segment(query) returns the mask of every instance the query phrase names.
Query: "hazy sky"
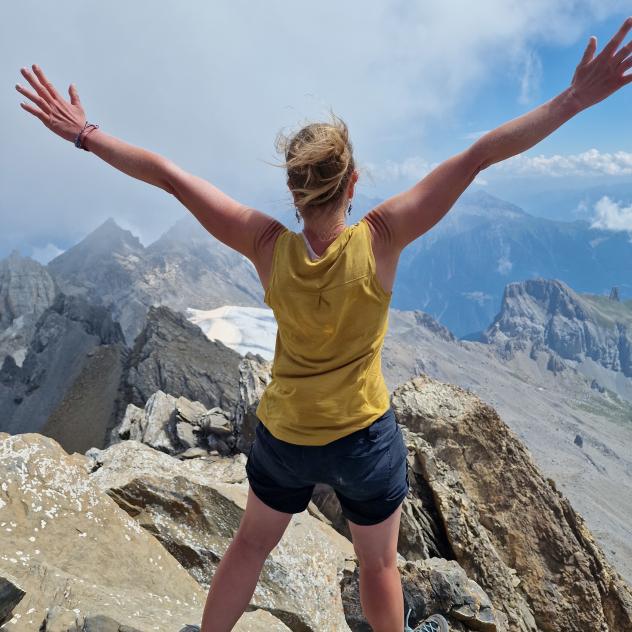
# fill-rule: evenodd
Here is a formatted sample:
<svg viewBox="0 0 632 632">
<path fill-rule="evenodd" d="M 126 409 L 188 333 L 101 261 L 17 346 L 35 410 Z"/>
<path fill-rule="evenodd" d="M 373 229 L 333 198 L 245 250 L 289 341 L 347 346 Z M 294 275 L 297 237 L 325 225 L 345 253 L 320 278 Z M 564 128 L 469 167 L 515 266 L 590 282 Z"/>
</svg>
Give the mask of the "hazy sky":
<svg viewBox="0 0 632 632">
<path fill-rule="evenodd" d="M 61 0 L 51 3 L 22 1 L 4 4 L 0 35 L 0 66 L 2 143 L 0 147 L 0 258 L 14 247 L 45 262 L 111 216 L 148 243 L 188 211 L 165 192 L 120 173 L 96 157 L 59 138 L 18 105 L 23 98 L 13 86 L 26 83 L 18 69 L 37 62 L 65 97 L 69 83 L 75 82 L 89 120 L 126 141 L 159 152 L 195 174 L 205 177 L 234 197 L 277 216 L 291 208 L 282 170 L 265 164 L 279 160 L 273 149 L 277 131 L 293 129 L 310 120 L 323 119 L 329 106 L 349 123 L 357 161 L 364 170 L 358 190 L 367 196 L 383 198 L 412 185 L 434 165 L 468 146 L 478 135 L 541 104 L 567 87 L 590 35 L 598 36 L 598 53 L 631 10 L 629 1 L 503 0 L 405 2 L 401 1 L 302 2 L 294 0 L 187 2 Z M 526 154 L 485 170 L 475 184 L 534 213 L 562 218 L 590 217 L 614 229 L 632 231 L 632 85 L 571 120 Z"/>
</svg>

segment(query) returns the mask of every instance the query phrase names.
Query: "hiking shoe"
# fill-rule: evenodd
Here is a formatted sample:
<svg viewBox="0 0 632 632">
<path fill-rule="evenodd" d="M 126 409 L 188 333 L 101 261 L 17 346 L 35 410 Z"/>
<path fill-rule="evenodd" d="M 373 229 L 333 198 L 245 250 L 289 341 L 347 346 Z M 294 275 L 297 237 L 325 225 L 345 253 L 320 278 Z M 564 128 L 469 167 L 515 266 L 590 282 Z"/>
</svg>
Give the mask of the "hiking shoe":
<svg viewBox="0 0 632 632">
<path fill-rule="evenodd" d="M 200 632 L 201 628 L 197 625 L 192 625 L 188 624 L 181 628 L 179 632 Z"/>
<path fill-rule="evenodd" d="M 416 627 L 414 629 L 409 627 L 408 622 L 411 611 L 410 607 L 406 616 L 404 632 L 449 632 L 449 627 L 448 622 L 441 614 L 434 614 L 429 616 Z"/>
</svg>

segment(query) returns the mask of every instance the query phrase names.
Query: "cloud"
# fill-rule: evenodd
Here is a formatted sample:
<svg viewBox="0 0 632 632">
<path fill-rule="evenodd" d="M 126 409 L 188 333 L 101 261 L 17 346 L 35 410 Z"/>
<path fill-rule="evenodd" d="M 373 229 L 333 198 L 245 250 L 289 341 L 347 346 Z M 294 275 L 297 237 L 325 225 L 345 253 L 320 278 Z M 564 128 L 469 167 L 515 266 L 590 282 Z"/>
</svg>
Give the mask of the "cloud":
<svg viewBox="0 0 632 632">
<path fill-rule="evenodd" d="M 507 275 L 511 270 L 513 265 L 510 259 L 506 256 L 501 256 L 498 260 L 498 264 L 497 269 L 499 273 L 503 275 Z"/>
<path fill-rule="evenodd" d="M 58 256 L 65 251 L 61 249 L 56 246 L 57 245 L 51 243 L 47 243 L 44 247 L 38 247 L 34 246 L 32 249 L 31 258 L 37 261 L 43 265 L 45 265 L 54 258 Z"/>
<path fill-rule="evenodd" d="M 536 84 L 539 64 L 531 52 L 536 45 L 568 46 L 576 43 L 588 25 L 626 9 L 620 0 L 587 0 L 579 4 L 562 0 L 531 0 L 519 3 L 502 0 L 405 2 L 401 0 L 378 2 L 321 0 L 317 5 L 281 0 L 250 2 L 246 0 L 190 1 L 165 0 L 157 14 L 153 0 L 103 2 L 64 0 L 51 3 L 23 0 L 5 5 L 0 28 L 0 75 L 10 82 L 23 82 L 19 67 L 38 62 L 64 96 L 71 81 L 76 84 L 89 120 L 99 123 L 102 130 L 133 144 L 162 154 L 249 205 L 285 192 L 283 172 L 264 163 L 276 159 L 273 140 L 280 128 L 295 128 L 307 120 L 325 118 L 329 105 L 348 122 L 359 162 L 385 166 L 383 172 L 416 178 L 428 168 L 423 159 L 402 159 L 418 153 L 424 135 L 439 121 L 446 120 L 499 76 L 523 62 L 522 82 L 514 88 L 527 96 Z M 132 179 L 50 133 L 42 124 L 18 106 L 20 95 L 0 100 L 3 134 L 0 164 L 2 240 L 14 234 L 34 243 L 75 241 L 111 215 L 143 228 L 138 237 L 145 243 L 152 241 L 184 211 L 171 196 Z"/>
<path fill-rule="evenodd" d="M 479 306 L 483 306 L 485 302 L 492 300 L 494 298 L 490 294 L 480 291 L 472 291 L 468 292 L 461 292 L 462 295 L 469 300 L 476 302 Z"/>
<path fill-rule="evenodd" d="M 549 156 L 542 155 L 528 156 L 521 154 L 509 158 L 501 162 L 493 164 L 482 172 L 489 176 L 499 173 L 517 176 L 540 176 L 556 178 L 579 176 L 632 176 L 632 153 L 621 150 L 610 153 L 593 148 L 580 153 L 563 155 L 557 154 Z M 371 181 L 376 182 L 416 181 L 422 178 L 441 163 L 431 162 L 419 156 L 411 156 L 399 161 L 387 160 L 382 163 L 369 162 L 362 165 Z M 478 175 L 473 183 L 487 185 L 489 180 Z M 580 204 L 574 213 L 586 212 L 586 206 Z M 468 136 L 481 135 L 487 132 L 473 132 Z"/>
<path fill-rule="evenodd" d="M 618 231 L 630 231 L 632 239 L 632 204 L 628 206 L 624 206 L 622 202 L 615 202 L 609 196 L 604 196 L 594 204 L 595 214 L 590 227 Z"/>
<path fill-rule="evenodd" d="M 523 105 L 527 105 L 531 103 L 537 95 L 542 77 L 542 63 L 540 58 L 535 51 L 530 50 L 525 52 L 524 61 L 524 68 L 520 83 L 520 93 L 518 98 L 518 102 Z"/>
<path fill-rule="evenodd" d="M 462 136 L 463 139 L 470 140 L 475 140 L 479 138 L 491 130 L 482 130 L 480 131 L 474 131 L 466 134 Z"/>
<path fill-rule="evenodd" d="M 368 162 L 364 164 L 365 172 L 372 181 L 381 182 L 393 182 L 401 179 L 408 180 L 419 180 L 440 163 L 431 163 L 418 156 L 413 156 L 405 159 L 399 162 L 388 160 L 380 164 L 376 164 Z"/>
<path fill-rule="evenodd" d="M 533 156 L 517 155 L 488 167 L 489 171 L 508 172 L 515 175 L 532 175 L 556 177 L 600 175 L 619 176 L 627 176 L 632 174 L 632 153 L 621 150 L 613 153 L 603 152 L 593 148 L 581 153 L 564 155 L 556 154 L 549 156 L 541 155 Z"/>
</svg>

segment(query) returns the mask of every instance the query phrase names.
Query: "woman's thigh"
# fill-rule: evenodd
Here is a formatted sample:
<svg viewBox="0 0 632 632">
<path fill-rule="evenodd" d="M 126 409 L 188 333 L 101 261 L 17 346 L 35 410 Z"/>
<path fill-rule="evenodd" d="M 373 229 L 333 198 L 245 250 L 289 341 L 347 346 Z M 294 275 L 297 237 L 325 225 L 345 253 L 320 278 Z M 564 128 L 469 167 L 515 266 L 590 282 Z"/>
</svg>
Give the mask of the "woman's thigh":
<svg viewBox="0 0 632 632">
<path fill-rule="evenodd" d="M 397 565 L 397 551 L 402 505 L 400 504 L 387 518 L 375 524 L 367 525 L 359 525 L 348 519 L 349 528 L 351 533 L 353 546 L 358 559 L 365 570 L 378 570 L 388 566 Z"/>
</svg>

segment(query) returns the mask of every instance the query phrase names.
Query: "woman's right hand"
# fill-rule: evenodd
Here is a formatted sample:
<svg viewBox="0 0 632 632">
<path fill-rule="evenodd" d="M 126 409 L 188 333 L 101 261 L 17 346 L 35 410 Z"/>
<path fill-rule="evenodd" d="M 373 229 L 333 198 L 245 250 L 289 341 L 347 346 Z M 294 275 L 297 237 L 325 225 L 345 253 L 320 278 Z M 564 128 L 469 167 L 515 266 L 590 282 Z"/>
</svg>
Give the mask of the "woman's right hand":
<svg viewBox="0 0 632 632">
<path fill-rule="evenodd" d="M 31 100 L 37 107 L 27 103 L 20 103 L 23 108 L 41 120 L 46 127 L 66 140 L 74 141 L 85 125 L 86 117 L 74 84 L 69 86 L 70 103 L 62 98 L 53 85 L 46 77 L 40 68 L 34 64 L 32 73 L 26 68 L 21 68 L 21 73 L 34 89 L 36 94 L 16 83 L 16 90 Z"/>
<path fill-rule="evenodd" d="M 597 57 L 593 58 L 597 43 L 595 35 L 590 37 L 582 58 L 576 69 L 572 79 L 571 88 L 574 97 L 580 109 L 584 109 L 597 103 L 632 81 L 632 73 L 624 75 L 625 71 L 632 67 L 632 41 L 623 46 L 619 51 L 615 52 L 632 26 L 632 16 L 627 18 L 617 32 L 606 45 Z"/>
</svg>

